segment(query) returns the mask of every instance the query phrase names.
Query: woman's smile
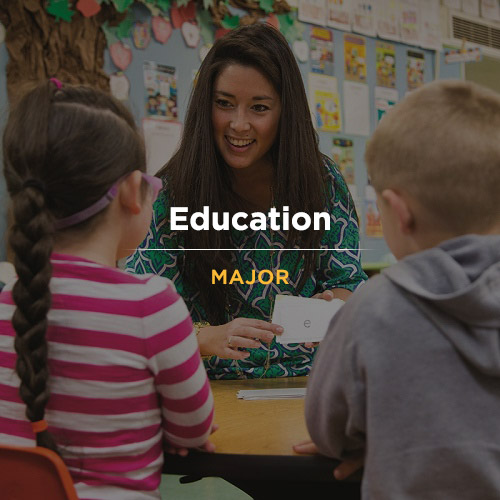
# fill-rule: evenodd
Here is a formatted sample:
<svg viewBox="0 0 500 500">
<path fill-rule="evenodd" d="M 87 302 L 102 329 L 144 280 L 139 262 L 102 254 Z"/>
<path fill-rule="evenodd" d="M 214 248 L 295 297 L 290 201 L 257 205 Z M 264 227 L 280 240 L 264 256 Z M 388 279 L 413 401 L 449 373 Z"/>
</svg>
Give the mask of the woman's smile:
<svg viewBox="0 0 500 500">
<path fill-rule="evenodd" d="M 243 152 L 247 151 L 252 144 L 256 142 L 254 139 L 239 139 L 231 137 L 226 135 L 225 138 L 230 148 L 237 152 Z"/>
</svg>

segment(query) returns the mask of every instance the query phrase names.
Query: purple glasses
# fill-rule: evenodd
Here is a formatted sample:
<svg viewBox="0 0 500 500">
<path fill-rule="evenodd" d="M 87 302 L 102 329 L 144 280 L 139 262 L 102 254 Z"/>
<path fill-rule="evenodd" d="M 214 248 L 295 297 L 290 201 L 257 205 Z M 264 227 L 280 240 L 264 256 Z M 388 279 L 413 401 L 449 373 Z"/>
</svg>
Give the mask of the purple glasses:
<svg viewBox="0 0 500 500">
<path fill-rule="evenodd" d="M 119 178 L 111 187 L 102 198 L 90 206 L 83 210 L 72 215 L 55 221 L 55 227 L 57 230 L 69 227 L 75 225 L 88 219 L 101 211 L 112 202 L 118 193 L 119 184 L 130 174 L 127 174 Z M 162 180 L 149 174 L 141 173 L 142 179 L 148 183 L 152 191 L 152 201 L 155 202 L 162 187 Z"/>
</svg>

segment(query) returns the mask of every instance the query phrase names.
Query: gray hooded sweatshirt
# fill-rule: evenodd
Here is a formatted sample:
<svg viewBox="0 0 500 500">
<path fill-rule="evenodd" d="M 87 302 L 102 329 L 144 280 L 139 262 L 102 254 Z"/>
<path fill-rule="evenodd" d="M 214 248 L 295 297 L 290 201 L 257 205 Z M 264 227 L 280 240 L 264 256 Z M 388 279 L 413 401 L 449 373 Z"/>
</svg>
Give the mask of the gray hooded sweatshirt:
<svg viewBox="0 0 500 500">
<path fill-rule="evenodd" d="M 323 454 L 340 459 L 365 453 L 362 493 L 364 500 L 416 499 L 421 500 L 500 500 L 500 236 L 467 235 L 447 241 L 436 247 L 407 257 L 371 280 L 354 294 L 333 319 L 326 337 L 320 345 L 309 380 L 306 401 L 306 420 L 311 437 Z"/>
</svg>

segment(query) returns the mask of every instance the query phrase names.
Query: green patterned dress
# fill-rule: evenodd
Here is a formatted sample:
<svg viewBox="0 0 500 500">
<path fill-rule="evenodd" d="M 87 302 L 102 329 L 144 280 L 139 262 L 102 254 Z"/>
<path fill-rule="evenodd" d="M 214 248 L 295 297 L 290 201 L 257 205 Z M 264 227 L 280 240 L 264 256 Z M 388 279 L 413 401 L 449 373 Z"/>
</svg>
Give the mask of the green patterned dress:
<svg viewBox="0 0 500 500">
<path fill-rule="evenodd" d="M 288 247 L 285 235 L 282 231 L 260 230 L 232 231 L 231 236 L 236 251 L 231 253 L 235 269 L 239 270 L 244 281 L 251 280 L 252 271 L 258 272 L 264 269 L 284 269 L 289 272 L 288 283 L 272 283 L 265 285 L 256 280 L 253 284 L 234 283 L 231 302 L 226 305 L 226 322 L 242 317 L 270 320 L 275 296 L 279 294 L 297 295 L 296 288 L 303 270 L 301 265 L 295 266 L 301 252 L 281 250 Z M 299 295 L 307 297 L 328 289 L 341 288 L 353 291 L 366 279 L 360 260 L 358 223 L 354 204 L 344 180 L 333 163 L 327 163 L 329 194 L 332 203 L 331 226 L 322 239 L 319 264 L 314 274 L 309 277 Z M 182 232 L 170 230 L 167 218 L 169 203 L 168 192 L 164 189 L 155 204 L 153 221 L 148 235 L 137 251 L 127 260 L 127 270 L 141 274 L 152 273 L 166 277 L 173 281 L 179 294 L 183 297 L 194 321 L 205 321 L 206 316 L 199 300 L 199 293 L 195 285 L 184 281 L 179 269 L 178 260 L 184 252 L 182 244 Z M 249 349 L 250 356 L 242 361 L 221 359 L 216 356 L 204 361 L 210 379 L 261 378 L 303 376 L 309 373 L 316 348 L 307 348 L 300 344 L 283 345 L 273 341 L 268 348 Z M 331 248 L 350 250 L 337 251 Z"/>
</svg>

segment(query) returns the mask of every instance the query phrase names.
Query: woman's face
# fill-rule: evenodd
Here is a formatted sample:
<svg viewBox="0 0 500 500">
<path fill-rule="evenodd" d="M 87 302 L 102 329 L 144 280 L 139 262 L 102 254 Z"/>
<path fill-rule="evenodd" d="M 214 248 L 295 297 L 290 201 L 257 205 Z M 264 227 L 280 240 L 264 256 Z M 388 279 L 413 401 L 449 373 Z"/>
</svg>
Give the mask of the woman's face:
<svg viewBox="0 0 500 500">
<path fill-rule="evenodd" d="M 234 64 L 225 68 L 218 76 L 215 81 L 212 108 L 212 120 L 216 145 L 220 153 L 228 165 L 234 169 L 259 168 L 270 162 L 270 150 L 275 140 L 278 130 L 281 111 L 281 104 L 279 96 L 270 82 L 262 73 L 251 67 Z"/>
</svg>

